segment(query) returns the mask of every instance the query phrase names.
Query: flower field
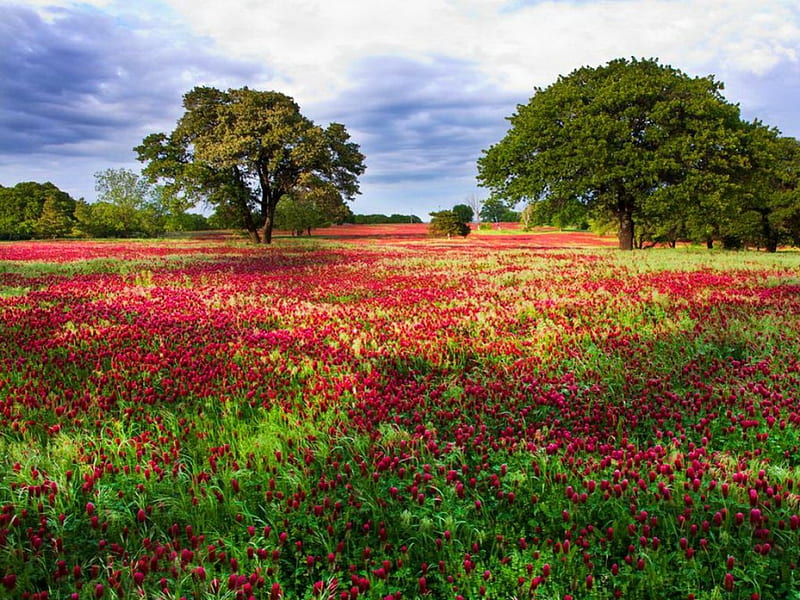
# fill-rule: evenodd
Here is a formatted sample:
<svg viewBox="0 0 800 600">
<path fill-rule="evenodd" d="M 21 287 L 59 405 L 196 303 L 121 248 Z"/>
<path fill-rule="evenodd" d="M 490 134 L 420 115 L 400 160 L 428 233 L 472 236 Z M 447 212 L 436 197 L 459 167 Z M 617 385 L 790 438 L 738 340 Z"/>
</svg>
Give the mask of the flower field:
<svg viewBox="0 0 800 600">
<path fill-rule="evenodd" d="M 687 248 L 622 254 L 604 246 L 605 240 L 559 234 L 471 236 L 465 240 L 429 240 L 408 230 L 400 235 L 280 239 L 274 247 L 253 247 L 215 238 L 144 243 L 33 242 L 0 244 L 0 596 L 27 600 L 120 598 L 279 599 L 519 598 L 740 599 L 800 598 L 800 253 L 725 253 Z"/>
</svg>

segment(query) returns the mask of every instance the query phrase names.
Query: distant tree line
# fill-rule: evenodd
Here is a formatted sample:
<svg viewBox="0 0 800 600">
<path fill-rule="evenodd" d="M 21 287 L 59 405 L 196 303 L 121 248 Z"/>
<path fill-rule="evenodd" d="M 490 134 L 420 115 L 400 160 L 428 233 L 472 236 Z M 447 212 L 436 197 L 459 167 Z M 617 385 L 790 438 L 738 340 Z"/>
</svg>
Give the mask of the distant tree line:
<svg viewBox="0 0 800 600">
<path fill-rule="evenodd" d="M 519 222 L 521 217 L 520 213 L 515 211 L 505 202 L 498 198 L 490 198 L 482 200 L 472 197 L 465 203 L 457 204 L 448 210 L 441 210 L 430 213 L 431 219 L 428 229 L 430 237 L 450 237 L 459 236 L 466 237 L 471 231 L 470 224 L 476 220 L 479 228 L 491 228 L 494 224 Z"/>
<path fill-rule="evenodd" d="M 353 224 L 417 224 L 422 223 L 422 221 L 417 215 L 410 215 L 394 214 L 390 215 L 378 214 L 355 214 L 346 221 Z"/>
<path fill-rule="evenodd" d="M 51 183 L 23 182 L 11 187 L 0 186 L 0 240 L 48 239 L 70 237 L 116 238 L 153 237 L 170 232 L 244 228 L 241 212 L 225 203 L 218 203 L 209 217 L 187 211 L 194 204 L 171 192 L 168 187 L 153 185 L 145 178 L 129 169 L 107 169 L 95 174 L 95 183 L 98 199 L 93 203 L 75 199 Z M 415 215 L 354 214 L 338 195 L 323 187 L 315 187 L 285 196 L 277 206 L 273 217 L 275 229 L 298 235 L 310 234 L 312 230 L 336 224 L 389 224 L 422 223 L 421 219 Z"/>
<path fill-rule="evenodd" d="M 490 199 L 511 208 L 524 203 L 523 220 L 528 225 L 549 223 L 564 226 L 584 226 L 590 223 L 618 230 L 619 247 L 628 250 L 658 243 L 697 242 L 712 246 L 718 241 L 727 247 L 754 246 L 774 252 L 782 244 L 800 245 L 800 142 L 758 121 L 743 121 L 738 107 L 721 96 L 722 84 L 712 77 L 692 77 L 652 59 L 617 59 L 597 68 L 583 67 L 536 92 L 527 104 L 518 106 L 506 136 L 478 159 L 479 182 L 491 191 Z"/>
<path fill-rule="evenodd" d="M 83 199 L 76 200 L 51 183 L 23 182 L 10 187 L 0 186 L 0 240 L 48 239 L 68 237 L 124 238 L 139 237 L 153 237 L 168 232 L 209 229 L 210 223 L 203 215 L 190 213 L 161 189 L 152 185 L 132 171 L 124 169 L 107 169 L 95 175 L 98 201 L 90 204 Z"/>
</svg>

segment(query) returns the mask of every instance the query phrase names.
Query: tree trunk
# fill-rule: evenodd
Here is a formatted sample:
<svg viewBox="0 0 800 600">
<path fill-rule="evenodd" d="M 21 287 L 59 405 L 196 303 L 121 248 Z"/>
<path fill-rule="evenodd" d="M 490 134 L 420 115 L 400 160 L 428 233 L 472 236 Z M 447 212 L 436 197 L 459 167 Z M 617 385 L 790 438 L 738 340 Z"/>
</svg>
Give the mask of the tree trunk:
<svg viewBox="0 0 800 600">
<path fill-rule="evenodd" d="M 257 244 L 261 242 L 259 230 L 249 203 L 249 193 L 240 171 L 235 165 L 232 169 L 232 174 L 234 179 L 237 183 L 237 187 L 235 191 L 235 195 L 232 201 L 233 206 L 242 219 L 242 223 L 246 231 L 251 242 Z"/>
<path fill-rule="evenodd" d="M 267 244 L 271 244 L 275 212 L 278 202 L 283 193 L 275 189 L 269 179 L 269 173 L 263 168 L 260 165 L 258 169 L 259 180 L 261 188 L 261 195 L 260 204 L 264 220 L 261 230 L 262 243 Z"/>
<path fill-rule="evenodd" d="M 263 226 L 259 229 L 260 237 L 260 243 L 267 244 L 271 244 L 272 240 L 272 225 L 271 218 L 267 217 Z"/>
<path fill-rule="evenodd" d="M 263 207 L 265 208 L 264 213 L 265 213 L 263 226 L 261 228 L 261 241 L 265 244 L 271 244 L 275 209 L 276 203 L 269 202 Z"/>
<path fill-rule="evenodd" d="M 762 231 L 765 241 L 765 248 L 766 252 L 771 253 L 777 252 L 778 242 L 778 236 L 770 222 L 768 213 L 761 213 L 761 221 Z"/>
<path fill-rule="evenodd" d="M 706 239 L 706 245 L 707 249 L 713 249 L 713 247 L 714 243 L 713 238 L 710 237 Z"/>
<path fill-rule="evenodd" d="M 619 249 L 624 250 L 634 250 L 634 230 L 633 211 L 631 206 L 626 206 L 623 204 L 618 214 L 619 222 L 618 237 L 619 245 Z"/>
</svg>

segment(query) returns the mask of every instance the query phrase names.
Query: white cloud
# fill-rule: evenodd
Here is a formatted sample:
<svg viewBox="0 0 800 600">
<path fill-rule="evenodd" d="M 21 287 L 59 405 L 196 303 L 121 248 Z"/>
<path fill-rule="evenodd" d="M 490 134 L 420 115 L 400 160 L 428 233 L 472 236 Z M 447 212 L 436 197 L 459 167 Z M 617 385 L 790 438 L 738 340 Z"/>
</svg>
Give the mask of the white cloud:
<svg viewBox="0 0 800 600">
<path fill-rule="evenodd" d="M 0 87 L 9 91 L 0 107 L 0 125 L 8 123 L 0 146 L 0 177 L 6 185 L 21 177 L 39 178 L 39 173 L 8 157 L 38 149 L 52 159 L 50 173 L 74 191 L 85 187 L 94 170 L 128 160 L 144 132 L 170 129 L 180 111 L 179 96 L 194 85 L 237 86 L 279 90 L 295 97 L 305 113 L 319 122 L 342 121 L 367 155 L 368 168 L 355 211 L 405 212 L 406 207 L 422 214 L 475 193 L 475 161 L 481 150 L 501 139 L 516 103 L 528 100 L 535 86 L 545 86 L 582 65 L 596 66 L 618 57 L 653 57 L 695 76 L 713 73 L 727 85 L 727 99 L 740 103 L 747 119 L 757 117 L 791 135 L 799 135 L 800 3 L 794 0 L 228 0 L 27 0 L 25 10 L 35 7 L 49 27 L 32 27 L 30 48 L 54 49 L 27 71 L 9 57 Z M 63 106 L 32 102 L 29 98 L 57 95 L 59 85 L 66 89 L 81 122 Z M 78 52 L 68 57 L 53 43 L 54 39 Z M 20 46 L 17 31 L 5 38 L 7 47 Z M 0 0 L 0 6 L 19 6 L 20 0 Z M 41 132 L 52 145 L 41 147 Z M 89 110 L 93 98 L 102 104 Z M 90 187 L 78 195 L 92 196 Z"/>
<path fill-rule="evenodd" d="M 657 57 L 687 71 L 708 69 L 713 64 L 762 75 L 785 60 L 797 61 L 800 48 L 800 8 L 796 3 L 777 0 L 619 0 L 588 2 L 571 1 L 526 3 L 477 0 L 341 0 L 337 1 L 229 0 L 223 4 L 215 0 L 165 0 L 201 34 L 213 38 L 224 51 L 239 57 L 267 62 L 278 72 L 275 82 L 307 102 L 330 99 L 348 86 L 348 70 L 357 59 L 371 55 L 401 55 L 415 59 L 444 55 L 476 63 L 485 77 L 508 90 L 529 90 L 535 85 L 547 85 L 560 73 L 566 73 L 581 65 L 597 65 L 616 57 L 642 56 Z"/>
</svg>

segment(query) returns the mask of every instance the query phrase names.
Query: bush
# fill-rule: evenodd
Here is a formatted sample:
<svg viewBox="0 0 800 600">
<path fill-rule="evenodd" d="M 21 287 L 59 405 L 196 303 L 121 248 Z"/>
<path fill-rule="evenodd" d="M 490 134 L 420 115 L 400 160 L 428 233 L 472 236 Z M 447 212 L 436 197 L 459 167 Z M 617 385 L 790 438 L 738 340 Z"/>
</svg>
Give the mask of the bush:
<svg viewBox="0 0 800 600">
<path fill-rule="evenodd" d="M 458 235 L 464 237 L 470 233 L 470 228 L 453 210 L 445 210 L 431 213 L 432 219 L 428 229 L 429 235 L 433 237 L 450 237 Z"/>
</svg>

